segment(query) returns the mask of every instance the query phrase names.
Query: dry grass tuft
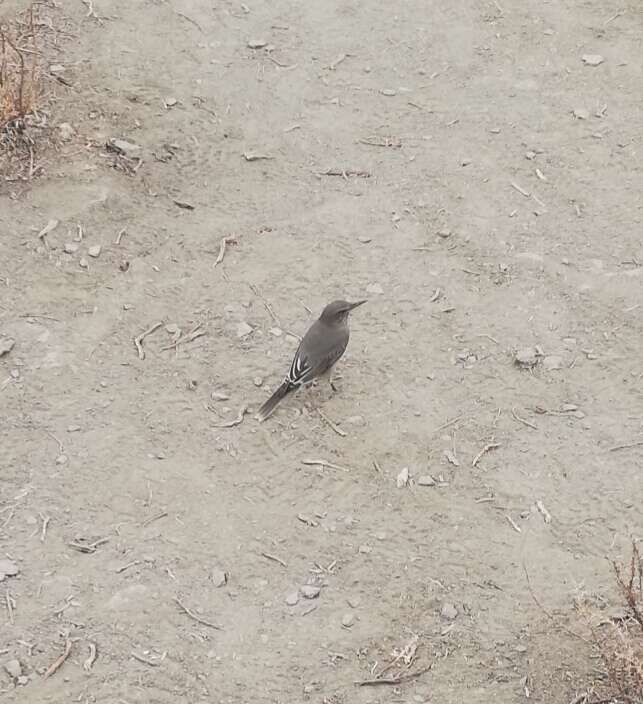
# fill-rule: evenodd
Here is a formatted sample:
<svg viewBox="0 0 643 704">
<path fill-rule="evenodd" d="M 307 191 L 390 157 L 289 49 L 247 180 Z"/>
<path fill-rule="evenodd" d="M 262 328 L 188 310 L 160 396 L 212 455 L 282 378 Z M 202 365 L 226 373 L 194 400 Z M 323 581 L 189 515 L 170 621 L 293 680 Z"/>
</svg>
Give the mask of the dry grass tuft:
<svg viewBox="0 0 643 704">
<path fill-rule="evenodd" d="M 36 26 L 34 20 L 34 10 L 33 5 L 23 16 L 10 25 L 0 26 L 0 133 L 12 129 L 19 132 L 24 129 L 23 120 L 35 112 L 42 94 L 42 79 L 39 68 Z"/>
<path fill-rule="evenodd" d="M 590 631 L 592 643 L 603 664 L 605 672 L 601 682 L 594 684 L 580 701 L 584 704 L 643 704 L 643 563 L 637 544 L 633 540 L 632 553 L 628 564 L 620 565 L 616 562 L 612 562 L 617 585 L 623 602 L 623 610 L 609 617 L 594 604 L 585 603 L 579 606 L 579 610 Z"/>
</svg>

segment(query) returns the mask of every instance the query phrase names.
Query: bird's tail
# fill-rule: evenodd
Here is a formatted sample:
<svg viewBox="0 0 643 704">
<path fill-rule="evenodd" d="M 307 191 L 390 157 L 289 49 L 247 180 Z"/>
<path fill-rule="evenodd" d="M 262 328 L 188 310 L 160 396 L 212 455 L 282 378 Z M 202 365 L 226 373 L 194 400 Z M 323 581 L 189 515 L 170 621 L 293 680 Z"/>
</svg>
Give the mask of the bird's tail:
<svg viewBox="0 0 643 704">
<path fill-rule="evenodd" d="M 282 383 L 261 407 L 255 416 L 259 422 L 265 421 L 272 413 L 283 398 L 296 387 L 289 382 L 287 378 Z"/>
</svg>

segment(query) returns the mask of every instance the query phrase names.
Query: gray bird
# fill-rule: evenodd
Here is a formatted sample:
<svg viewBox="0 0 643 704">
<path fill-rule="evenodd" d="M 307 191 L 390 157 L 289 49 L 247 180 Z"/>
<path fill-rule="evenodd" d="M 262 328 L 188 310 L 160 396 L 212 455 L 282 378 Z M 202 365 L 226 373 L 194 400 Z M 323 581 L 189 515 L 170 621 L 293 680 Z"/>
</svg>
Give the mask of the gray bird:
<svg viewBox="0 0 643 704">
<path fill-rule="evenodd" d="M 303 385 L 311 385 L 313 380 L 329 373 L 346 349 L 349 339 L 348 319 L 350 311 L 366 302 L 364 299 L 353 304 L 344 300 L 338 300 L 326 305 L 319 318 L 309 329 L 301 341 L 294 357 L 288 374 L 282 383 L 258 411 L 256 418 L 261 422 L 267 419 L 282 399 L 292 391 Z"/>
</svg>

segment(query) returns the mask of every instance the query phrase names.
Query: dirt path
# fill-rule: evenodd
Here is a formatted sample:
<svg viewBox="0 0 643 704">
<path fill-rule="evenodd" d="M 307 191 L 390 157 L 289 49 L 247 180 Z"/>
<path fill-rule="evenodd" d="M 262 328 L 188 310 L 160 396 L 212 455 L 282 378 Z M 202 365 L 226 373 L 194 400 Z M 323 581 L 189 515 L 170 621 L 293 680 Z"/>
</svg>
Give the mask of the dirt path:
<svg viewBox="0 0 643 704">
<path fill-rule="evenodd" d="M 5 671 L 0 678 L 7 702 L 313 702 L 317 704 L 515 702 L 570 702 L 595 665 L 563 625 L 573 626 L 576 591 L 610 597 L 608 556 L 617 557 L 632 535 L 641 537 L 641 446 L 609 451 L 643 437 L 641 170 L 642 15 L 635 3 L 449 2 L 189 2 L 94 0 L 95 19 L 79 1 L 51 11 L 54 24 L 67 30 L 59 57 L 73 88 L 55 85 L 51 120 L 72 125 L 74 136 L 46 157 L 45 177 L 29 184 L 5 183 L 0 201 L 0 333 L 17 341 L 0 362 L 0 547 L 21 571 L 0 584 L 2 660 L 19 659 L 25 680 L 16 689 Z M 327 301 L 338 297 L 370 299 L 355 315 L 339 393 L 323 400 L 323 413 L 344 429 L 341 437 L 299 395 L 259 427 L 249 413 L 235 428 L 216 427 L 261 404 L 286 370 L 299 336 Z M 416 634 L 418 649 L 407 673 L 432 665 L 431 671 L 401 684 L 357 687 L 354 682 L 375 676 Z M 513 351 L 537 346 L 542 355 L 531 371 L 514 365 Z M 168 350 L 176 330 L 191 332 L 199 324 L 206 335 Z M 138 146 L 124 159 L 103 148 L 110 137 Z M 70 657 L 50 679 L 41 678 L 69 638 Z M 139 359 L 132 339 L 159 321 L 164 324 L 144 341 L 146 359 Z M 553 624 L 532 599 L 523 566 L 536 596 L 558 619 Z M 52 217 L 60 223 L 42 244 L 36 234 Z M 92 642 L 98 652 L 89 674 L 82 669 Z M 214 267 L 223 237 L 233 237 L 220 264 Z M 406 466 L 412 482 L 398 489 L 395 478 Z M 348 471 L 305 464 L 306 459 L 322 459 Z M 197 622 L 175 602 L 176 596 L 192 613 L 222 630 Z M 302 585 L 321 588 L 316 599 L 301 594 Z M 598 67 L 582 62 L 587 54 L 605 57 Z M 67 254 L 81 224 L 84 239 Z"/>
</svg>

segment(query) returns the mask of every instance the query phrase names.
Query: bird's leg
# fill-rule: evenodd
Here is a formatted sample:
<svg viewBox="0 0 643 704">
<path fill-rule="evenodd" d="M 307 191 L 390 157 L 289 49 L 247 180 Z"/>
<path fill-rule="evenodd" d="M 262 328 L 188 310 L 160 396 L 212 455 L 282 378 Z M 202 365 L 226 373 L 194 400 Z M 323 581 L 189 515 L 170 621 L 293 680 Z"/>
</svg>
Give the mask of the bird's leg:
<svg viewBox="0 0 643 704">
<path fill-rule="evenodd" d="M 335 382 L 340 379 L 341 379 L 341 375 L 339 374 L 332 368 L 328 374 L 328 378 L 329 384 L 333 392 L 338 393 L 338 388 Z"/>
</svg>

